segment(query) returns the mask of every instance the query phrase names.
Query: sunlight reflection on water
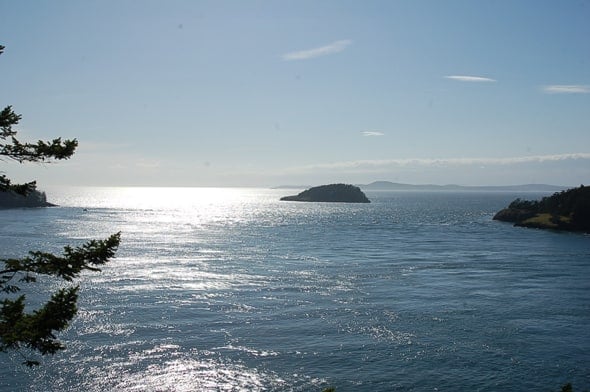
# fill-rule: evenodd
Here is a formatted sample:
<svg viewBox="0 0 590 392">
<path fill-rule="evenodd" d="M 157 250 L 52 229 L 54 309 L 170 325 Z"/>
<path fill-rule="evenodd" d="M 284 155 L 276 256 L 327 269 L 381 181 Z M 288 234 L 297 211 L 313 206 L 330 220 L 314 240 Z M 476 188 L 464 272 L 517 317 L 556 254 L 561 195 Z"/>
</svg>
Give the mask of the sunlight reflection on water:
<svg viewBox="0 0 590 392">
<path fill-rule="evenodd" d="M 93 358 L 107 361 L 107 365 L 92 365 L 93 377 L 83 377 L 89 391 L 115 390 L 144 391 L 245 391 L 268 390 L 269 386 L 281 387 L 285 382 L 275 374 L 226 359 L 221 354 L 225 352 L 238 351 L 250 356 L 261 357 L 277 355 L 271 351 L 250 349 L 245 346 L 236 346 L 226 340 L 212 352 L 160 343 L 153 347 L 140 349 L 149 342 L 161 342 L 161 337 L 167 329 L 177 334 L 188 327 L 169 320 L 170 315 L 161 315 L 161 320 L 149 319 L 154 307 L 166 303 L 179 320 L 190 317 L 202 320 L 217 314 L 246 313 L 257 311 L 254 307 L 238 302 L 231 304 L 229 292 L 237 293 L 250 286 L 254 290 L 266 283 L 266 278 L 251 271 L 227 270 L 223 261 L 240 255 L 227 253 L 226 244 L 233 241 L 227 230 L 233 225 L 243 223 L 262 213 L 270 204 L 277 203 L 282 191 L 262 190 L 198 188 L 82 188 L 68 192 L 55 202 L 64 207 L 73 207 L 83 209 L 82 213 L 90 218 L 78 227 L 70 225 L 64 235 L 71 237 L 83 237 L 93 231 L 88 228 L 89 221 L 97 225 L 95 231 L 106 231 L 102 222 L 112 222 L 111 209 L 119 210 L 121 227 L 113 228 L 124 232 L 123 242 L 115 266 L 107 265 L 102 274 L 90 276 L 92 286 L 120 297 L 120 302 L 111 309 L 103 312 L 81 312 L 76 323 L 81 339 L 108 339 L 114 336 L 127 336 L 140 334 L 159 337 L 155 339 L 137 342 L 138 347 L 119 348 L 114 352 L 129 352 L 124 360 L 113 358 L 113 341 L 104 346 L 105 353 Z M 131 324 L 120 321 L 126 317 L 137 321 L 146 331 L 140 331 Z M 125 312 L 125 317 L 118 317 L 117 312 Z M 150 293 L 150 299 L 141 293 Z M 179 296 L 170 297 L 177 291 Z"/>
<path fill-rule="evenodd" d="M 131 359 L 139 365 L 145 357 L 158 358 L 158 363 L 149 365 L 144 373 L 123 372 L 121 379 L 116 375 L 113 385 L 117 390 L 158 391 L 254 391 L 265 390 L 264 386 L 269 383 L 268 376 L 253 369 L 249 369 L 244 366 L 223 364 L 214 360 L 199 360 L 187 358 L 174 358 L 174 352 L 167 355 L 160 353 L 153 354 L 148 351 Z"/>
<path fill-rule="evenodd" d="M 110 358 L 112 347 L 105 347 L 105 354 L 99 354 L 93 357 L 83 358 L 84 368 L 89 369 L 91 374 L 78 374 L 80 381 L 77 390 L 85 390 L 91 392 L 118 391 L 141 391 L 152 392 L 177 391 L 181 392 L 196 391 L 258 391 L 267 390 L 269 385 L 279 386 L 284 384 L 284 380 L 274 374 L 247 367 L 239 363 L 224 362 L 219 356 L 212 352 L 194 350 L 189 353 L 181 352 L 179 346 L 172 344 L 161 344 L 136 352 L 130 353 L 126 359 Z M 64 388 L 72 384 L 64 382 Z M 44 390 L 41 388 L 33 388 L 33 390 Z M 55 386 L 59 388 L 59 382 Z"/>
<path fill-rule="evenodd" d="M 72 187 L 54 189 L 55 195 L 53 199 L 62 207 L 78 207 L 87 206 L 96 208 L 101 207 L 124 209 L 171 209 L 183 206 L 197 204 L 208 204 L 213 202 L 243 199 L 244 189 L 236 188 L 176 188 L 154 187 Z"/>
</svg>

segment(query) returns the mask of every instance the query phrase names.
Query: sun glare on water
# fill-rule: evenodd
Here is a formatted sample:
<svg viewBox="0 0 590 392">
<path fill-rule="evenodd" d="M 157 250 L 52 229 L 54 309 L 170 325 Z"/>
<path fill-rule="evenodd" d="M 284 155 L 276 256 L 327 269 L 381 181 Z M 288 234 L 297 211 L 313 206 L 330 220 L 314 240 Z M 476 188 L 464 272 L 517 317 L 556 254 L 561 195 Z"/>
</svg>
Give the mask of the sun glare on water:
<svg viewBox="0 0 590 392">
<path fill-rule="evenodd" d="M 159 209 L 166 210 L 181 209 L 189 207 L 204 207 L 219 204 L 225 205 L 247 200 L 252 197 L 253 190 L 244 188 L 192 188 L 170 187 L 77 187 L 63 188 L 50 189 L 48 197 L 53 202 L 65 207 L 104 208 L 135 209 Z"/>
<path fill-rule="evenodd" d="M 69 218 L 63 235 L 68 238 L 93 238 L 114 231 L 121 231 L 124 237 L 115 262 L 104 267 L 102 273 L 87 276 L 83 286 L 82 307 L 76 326 L 80 341 L 96 339 L 98 355 L 89 359 L 93 375 L 84 381 L 90 391 L 107 389 L 124 390 L 167 391 L 220 390 L 251 391 L 262 390 L 269 385 L 282 385 L 283 381 L 275 375 L 221 357 L 206 350 L 202 351 L 192 344 L 177 345 L 169 330 L 191 330 L 215 315 L 224 294 L 259 284 L 262 278 L 251 272 L 226 269 L 225 264 L 229 256 L 225 250 L 227 243 L 240 240 L 232 237 L 232 225 L 243 223 L 260 213 L 261 205 L 278 202 L 278 191 L 258 189 L 221 188 L 62 188 L 48 193 L 48 198 L 63 209 Z M 101 303 L 102 295 L 94 298 L 93 294 L 105 292 L 115 295 L 119 300 L 95 311 L 86 310 L 92 304 Z M 106 366 L 97 364 L 113 353 L 114 347 L 123 360 L 114 360 Z M 167 315 L 152 312 L 155 305 L 163 302 L 168 304 Z M 128 321 L 136 313 L 144 331 L 142 336 L 138 327 Z M 233 353 L 243 349 L 222 345 L 220 351 Z M 165 338 L 152 340 L 150 332 Z"/>
</svg>

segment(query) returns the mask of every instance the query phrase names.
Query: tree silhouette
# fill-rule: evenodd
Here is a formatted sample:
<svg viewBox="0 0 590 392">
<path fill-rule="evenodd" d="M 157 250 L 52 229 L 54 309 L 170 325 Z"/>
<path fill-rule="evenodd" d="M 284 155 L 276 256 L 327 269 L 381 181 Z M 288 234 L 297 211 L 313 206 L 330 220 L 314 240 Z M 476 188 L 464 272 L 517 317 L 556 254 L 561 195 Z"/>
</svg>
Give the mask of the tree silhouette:
<svg viewBox="0 0 590 392">
<path fill-rule="evenodd" d="M 85 270 L 100 271 L 99 267 L 114 257 L 120 242 L 120 233 L 116 233 L 104 240 L 92 240 L 81 246 L 74 248 L 66 246 L 61 256 L 39 251 L 31 251 L 28 256 L 16 259 L 8 259 L 0 258 L 0 292 L 3 297 L 0 301 L 0 352 L 15 350 L 23 356 L 25 365 L 32 366 L 40 364 L 23 353 L 24 348 L 43 355 L 53 354 L 66 347 L 57 338 L 56 333 L 65 329 L 76 314 L 79 285 L 75 285 L 56 290 L 48 301 L 35 310 L 25 312 L 26 295 L 21 293 L 25 285 L 36 282 L 39 275 L 53 276 L 70 282 Z M 0 113 L 0 160 L 13 160 L 20 163 L 33 162 L 41 163 L 67 159 L 73 155 L 78 144 L 76 139 L 63 141 L 59 138 L 46 142 L 41 140 L 36 143 L 22 143 L 16 137 L 17 132 L 12 128 L 20 122 L 21 116 L 13 111 L 12 106 L 7 106 Z M 10 192 L 25 196 L 36 189 L 35 181 L 22 184 L 13 184 L 5 174 L 0 173 L 0 192 Z M 0 55 L 4 50 L 4 46 L 0 46 Z"/>
</svg>

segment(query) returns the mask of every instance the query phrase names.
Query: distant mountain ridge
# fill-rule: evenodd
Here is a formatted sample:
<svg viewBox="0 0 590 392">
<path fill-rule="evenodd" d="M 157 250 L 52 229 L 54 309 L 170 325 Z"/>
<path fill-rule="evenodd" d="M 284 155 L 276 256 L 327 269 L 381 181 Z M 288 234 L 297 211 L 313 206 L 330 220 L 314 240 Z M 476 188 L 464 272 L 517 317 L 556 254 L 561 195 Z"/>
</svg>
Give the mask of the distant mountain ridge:
<svg viewBox="0 0 590 392">
<path fill-rule="evenodd" d="M 354 184 L 364 190 L 375 191 L 382 190 L 397 191 L 395 190 L 404 191 L 497 191 L 534 192 L 557 192 L 571 188 L 568 186 L 560 186 L 544 184 L 527 184 L 517 185 L 495 186 L 464 186 L 452 184 L 445 185 L 425 184 L 412 184 L 398 183 L 387 181 L 375 181 L 368 184 Z M 306 189 L 312 187 L 309 185 L 280 185 L 271 189 Z"/>
<path fill-rule="evenodd" d="M 437 185 L 431 184 L 417 185 L 391 182 L 387 181 L 376 181 L 369 184 L 363 184 L 356 185 L 363 189 L 368 190 L 412 190 L 417 191 L 421 190 L 434 191 L 526 191 L 535 192 L 533 191 L 546 192 L 555 192 L 567 189 L 567 186 L 559 186 L 543 184 L 528 184 L 518 185 L 496 186 L 464 186 L 451 184 L 447 185 Z"/>
</svg>

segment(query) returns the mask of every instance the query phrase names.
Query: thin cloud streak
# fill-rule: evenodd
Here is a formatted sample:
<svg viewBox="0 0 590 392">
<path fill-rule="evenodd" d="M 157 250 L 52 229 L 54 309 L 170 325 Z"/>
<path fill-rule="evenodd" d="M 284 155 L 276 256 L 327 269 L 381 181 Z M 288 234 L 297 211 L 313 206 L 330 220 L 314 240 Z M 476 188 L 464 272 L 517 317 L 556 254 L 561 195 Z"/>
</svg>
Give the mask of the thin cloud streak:
<svg viewBox="0 0 590 392">
<path fill-rule="evenodd" d="M 413 159 L 396 159 L 347 161 L 309 165 L 295 168 L 295 171 L 334 170 L 348 170 L 352 169 L 356 170 L 361 169 L 374 170 L 379 168 L 394 167 L 436 167 L 484 165 L 505 165 L 535 163 L 553 162 L 569 160 L 590 160 L 590 153 L 572 153 L 568 154 L 543 155 L 535 156 L 514 157 L 502 158 L 465 158 L 425 159 L 421 158 Z"/>
<path fill-rule="evenodd" d="M 590 93 L 590 86 L 586 85 L 549 85 L 543 87 L 543 91 L 547 93 L 556 94 L 585 94 Z"/>
<path fill-rule="evenodd" d="M 286 61 L 301 60 L 305 60 L 340 52 L 346 49 L 353 42 L 350 40 L 339 40 L 324 46 L 306 50 L 298 51 L 287 53 L 282 56 L 282 59 Z"/>
<path fill-rule="evenodd" d="M 461 75 L 447 75 L 449 76 L 445 76 L 445 78 L 458 81 L 465 82 L 496 82 L 496 80 L 491 78 L 477 76 Z"/>
<path fill-rule="evenodd" d="M 381 132 L 377 131 L 363 131 L 361 132 L 363 136 L 367 137 L 384 136 L 385 134 Z"/>
</svg>

